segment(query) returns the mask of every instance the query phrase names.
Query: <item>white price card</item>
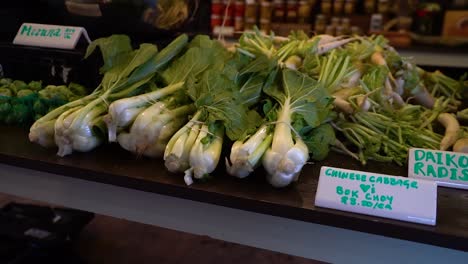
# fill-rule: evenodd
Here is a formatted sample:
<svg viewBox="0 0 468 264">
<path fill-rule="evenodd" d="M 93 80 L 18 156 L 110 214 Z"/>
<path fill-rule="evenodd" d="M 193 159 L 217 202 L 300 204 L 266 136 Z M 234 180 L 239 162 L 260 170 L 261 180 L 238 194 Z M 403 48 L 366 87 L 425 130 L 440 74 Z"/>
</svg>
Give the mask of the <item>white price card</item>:
<svg viewBox="0 0 468 264">
<path fill-rule="evenodd" d="M 38 24 L 31 23 L 23 23 L 19 29 L 13 43 L 19 45 L 35 46 L 65 49 L 74 49 L 82 35 L 90 43 L 91 41 L 85 29 L 81 27 Z"/>
<path fill-rule="evenodd" d="M 315 201 L 316 206 L 363 214 L 394 219 L 428 225 L 436 225 L 437 196 L 437 186 L 435 182 L 381 174 L 322 166 Z"/>
<path fill-rule="evenodd" d="M 468 154 L 455 152 L 432 150 L 416 148 L 411 148 L 409 154 L 408 177 L 435 181 L 440 186 L 457 188 L 468 189 Z"/>
</svg>

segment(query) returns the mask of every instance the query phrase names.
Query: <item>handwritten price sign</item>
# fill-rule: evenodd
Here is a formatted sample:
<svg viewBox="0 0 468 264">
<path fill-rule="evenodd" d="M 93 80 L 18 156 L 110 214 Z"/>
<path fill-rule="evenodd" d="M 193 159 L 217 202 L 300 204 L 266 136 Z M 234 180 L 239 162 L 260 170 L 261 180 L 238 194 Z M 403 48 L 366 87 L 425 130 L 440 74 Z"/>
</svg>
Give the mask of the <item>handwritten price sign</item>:
<svg viewBox="0 0 468 264">
<path fill-rule="evenodd" d="M 74 49 L 78 41 L 81 37 L 83 35 L 89 44 L 90 40 L 85 29 L 81 27 L 65 26 L 51 25 L 28 23 L 23 23 L 18 31 L 13 43 L 15 44 L 32 46 L 68 49 Z"/>
<path fill-rule="evenodd" d="M 316 196 L 315 205 L 317 206 L 358 213 L 383 217 L 430 225 L 435 225 L 436 221 L 437 189 L 436 185 L 432 182 L 401 177 L 328 167 L 322 167 Z"/>
</svg>

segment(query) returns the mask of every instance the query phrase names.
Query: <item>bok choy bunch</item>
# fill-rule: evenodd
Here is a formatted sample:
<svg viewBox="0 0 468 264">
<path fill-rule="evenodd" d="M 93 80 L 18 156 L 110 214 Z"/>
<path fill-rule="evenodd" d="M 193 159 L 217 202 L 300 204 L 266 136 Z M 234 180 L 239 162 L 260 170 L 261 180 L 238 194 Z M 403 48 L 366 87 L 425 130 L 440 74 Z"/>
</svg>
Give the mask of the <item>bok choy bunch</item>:
<svg viewBox="0 0 468 264">
<path fill-rule="evenodd" d="M 104 63 L 100 70 L 104 75 L 101 83 L 92 94 L 79 100 L 71 102 L 58 108 L 36 121 L 30 129 L 30 140 L 49 147 L 54 142 L 59 148 L 58 155 L 63 156 L 70 154 L 75 150 L 85 152 L 93 149 L 104 141 L 107 133 L 104 118 L 108 111 L 108 104 L 116 100 L 140 93 L 145 85 L 152 79 L 157 71 L 163 69 L 187 44 L 188 36 L 182 35 L 175 40 L 158 54 L 156 45 L 148 44 L 141 44 L 139 49 L 133 50 L 128 37 L 123 35 L 114 35 L 107 38 L 98 39 L 89 45 L 85 58 L 88 57 L 99 46 L 103 57 Z"/>
<path fill-rule="evenodd" d="M 120 134 L 115 138 L 123 148 L 136 154 L 152 157 L 161 157 L 169 140 L 178 129 L 188 121 L 189 116 L 195 112 L 196 108 L 187 93 L 187 88 L 193 85 L 200 80 L 202 73 L 208 69 L 216 69 L 222 67 L 223 58 L 227 56 L 227 52 L 222 45 L 206 36 L 198 34 L 189 44 L 182 54 L 177 58 L 163 71 L 159 75 L 160 82 L 169 86 L 144 94 L 114 102 L 110 107 L 109 119 L 117 122 L 109 122 L 109 131 Z M 115 124 L 120 127 L 118 133 Z"/>
<path fill-rule="evenodd" d="M 242 136 L 244 132 L 250 124 L 246 109 L 242 104 L 238 86 L 232 81 L 218 71 L 213 69 L 204 72 L 203 76 L 200 82 L 188 88 L 188 94 L 194 100 L 197 111 L 188 122 L 178 131 L 174 135 L 168 142 L 164 155 L 165 164 L 169 171 L 176 173 L 185 172 L 184 180 L 189 186 L 193 181 L 193 177 L 196 179 L 206 179 L 216 168 L 220 158 L 224 137 L 225 134 L 230 140 L 236 140 Z"/>
</svg>

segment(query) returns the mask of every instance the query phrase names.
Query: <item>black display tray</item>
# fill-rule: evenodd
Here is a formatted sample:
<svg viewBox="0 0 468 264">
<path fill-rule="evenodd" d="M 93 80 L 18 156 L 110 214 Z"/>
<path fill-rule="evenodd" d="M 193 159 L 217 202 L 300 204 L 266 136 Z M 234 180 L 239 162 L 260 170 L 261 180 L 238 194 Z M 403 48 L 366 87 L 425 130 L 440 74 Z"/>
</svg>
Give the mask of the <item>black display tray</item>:
<svg viewBox="0 0 468 264">
<path fill-rule="evenodd" d="M 468 191 L 455 189 L 438 188 L 437 226 L 428 226 L 381 218 L 314 207 L 314 202 L 320 167 L 323 165 L 395 175 L 406 175 L 406 168 L 393 164 L 373 162 L 364 167 L 359 163 L 346 156 L 333 153 L 324 161 L 314 164 L 306 165 L 298 182 L 285 189 L 275 189 L 266 183 L 263 170 L 259 170 L 249 178 L 242 180 L 228 176 L 224 171 L 224 166 L 220 165 L 218 170 L 213 175 L 213 179 L 205 183 L 197 183 L 189 187 L 184 184 L 183 176 L 169 173 L 165 168 L 161 159 L 152 160 L 144 158 L 137 158 L 114 144 L 102 146 L 89 153 L 75 153 L 62 159 L 55 155 L 56 150 L 43 148 L 28 141 L 27 130 L 14 127 L 0 126 L 0 162 L 21 167 L 77 178 L 176 197 L 266 214 L 364 232 L 455 249 L 468 251 Z"/>
</svg>

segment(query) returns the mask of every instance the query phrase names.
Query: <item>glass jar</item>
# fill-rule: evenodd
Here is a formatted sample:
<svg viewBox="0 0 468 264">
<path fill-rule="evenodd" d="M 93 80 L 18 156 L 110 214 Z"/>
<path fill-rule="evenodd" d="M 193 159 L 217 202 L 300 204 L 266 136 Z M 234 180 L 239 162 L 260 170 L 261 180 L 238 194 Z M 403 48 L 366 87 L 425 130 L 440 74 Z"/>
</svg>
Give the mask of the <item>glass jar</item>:
<svg viewBox="0 0 468 264">
<path fill-rule="evenodd" d="M 355 5 L 355 0 L 346 0 L 344 8 L 344 13 L 347 15 L 352 15 L 354 13 Z"/>
<path fill-rule="evenodd" d="M 333 11 L 334 15 L 342 15 L 344 7 L 344 1 L 342 0 L 335 0 L 333 4 Z"/>
<path fill-rule="evenodd" d="M 275 0 L 273 3 L 273 21 L 276 22 L 283 22 L 285 17 L 286 11 L 285 1 L 283 0 Z"/>
<path fill-rule="evenodd" d="M 332 12 L 332 1 L 330 0 L 322 0 L 321 5 L 321 12 L 326 15 L 330 15 Z"/>
<path fill-rule="evenodd" d="M 303 23 L 301 24 L 307 23 L 310 16 L 311 10 L 311 6 L 309 2 L 307 1 L 299 1 L 298 14 L 298 23 Z"/>
<path fill-rule="evenodd" d="M 340 18 L 338 17 L 332 17 L 331 21 L 331 25 L 336 28 L 336 27 L 340 25 Z"/>
<path fill-rule="evenodd" d="M 243 1 L 236 0 L 235 3 L 235 17 L 237 17 L 244 16 L 245 14 L 245 2 Z"/>
<path fill-rule="evenodd" d="M 246 20 L 252 21 L 252 20 L 256 21 L 257 17 L 257 12 L 258 6 L 255 0 L 248 0 L 247 2 L 246 0 L 245 16 Z"/>
<path fill-rule="evenodd" d="M 271 29 L 271 20 L 261 19 L 260 22 L 260 30 L 266 34 L 269 34 Z"/>
<path fill-rule="evenodd" d="M 341 21 L 341 25 L 343 28 L 343 34 L 349 34 L 351 31 L 351 23 L 349 18 L 342 18 Z"/>
<path fill-rule="evenodd" d="M 266 20 L 270 21 L 271 22 L 273 8 L 272 10 L 272 3 L 267 1 L 262 1 L 260 5 L 260 19 L 265 21 Z"/>
<path fill-rule="evenodd" d="M 362 35 L 362 30 L 357 26 L 352 26 L 351 29 L 351 35 Z"/>
<path fill-rule="evenodd" d="M 244 30 L 252 30 L 256 24 L 256 19 L 248 18 L 246 18 L 245 21 L 244 26 Z"/>
<path fill-rule="evenodd" d="M 298 14 L 298 5 L 297 1 L 288 0 L 287 3 L 287 8 L 286 21 L 289 23 L 295 23 L 297 22 Z"/>
<path fill-rule="evenodd" d="M 379 0 L 378 7 L 377 9 L 378 13 L 382 14 L 386 14 L 388 13 L 390 8 L 389 1 L 387 0 Z"/>
<path fill-rule="evenodd" d="M 326 26 L 326 19 L 325 15 L 321 14 L 320 14 L 316 16 L 315 21 L 315 30 L 316 34 L 323 34 L 325 32 Z"/>
<path fill-rule="evenodd" d="M 336 29 L 335 34 L 338 36 L 345 35 L 344 27 L 342 26 L 337 26 Z"/>
<path fill-rule="evenodd" d="M 223 15 L 224 9 L 224 5 L 223 1 L 219 0 L 212 0 L 211 9 L 211 15 L 217 15 L 219 16 Z"/>
<path fill-rule="evenodd" d="M 335 34 L 335 27 L 331 25 L 329 25 L 326 27 L 325 34 L 334 36 Z"/>
<path fill-rule="evenodd" d="M 234 20 L 234 25 L 235 31 L 239 32 L 244 30 L 244 17 L 242 16 L 236 16 Z"/>
<path fill-rule="evenodd" d="M 375 0 L 365 0 L 364 3 L 364 7 L 365 13 L 370 14 L 374 13 L 375 11 Z"/>
</svg>

